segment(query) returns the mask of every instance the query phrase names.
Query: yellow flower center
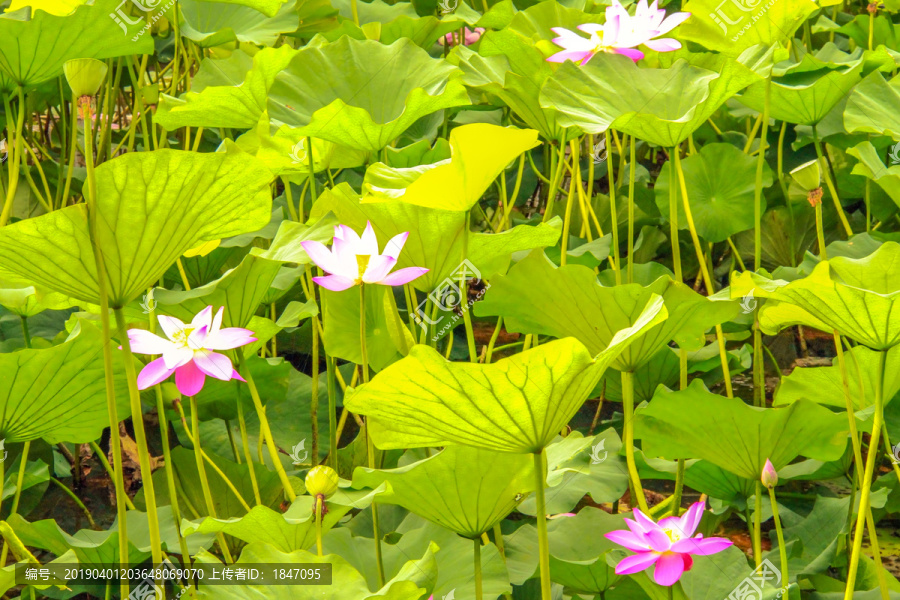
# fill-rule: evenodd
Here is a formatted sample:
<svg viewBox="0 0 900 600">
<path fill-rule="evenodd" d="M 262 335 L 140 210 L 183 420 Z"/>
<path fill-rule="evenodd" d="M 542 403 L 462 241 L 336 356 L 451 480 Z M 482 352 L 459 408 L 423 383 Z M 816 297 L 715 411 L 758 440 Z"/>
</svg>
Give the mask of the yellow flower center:
<svg viewBox="0 0 900 600">
<path fill-rule="evenodd" d="M 356 255 L 357 264 L 358 268 L 358 276 L 354 282 L 358 285 L 363 283 L 363 277 L 367 269 L 371 256 L 369 255 Z"/>
<path fill-rule="evenodd" d="M 195 330 L 192 328 L 187 328 L 176 331 L 173 335 L 172 341 L 180 346 L 180 347 L 185 348 L 189 347 L 189 336 Z"/>
<path fill-rule="evenodd" d="M 681 532 L 674 528 L 663 528 L 664 533 L 668 536 L 671 542 L 676 542 L 684 538 Z"/>
</svg>

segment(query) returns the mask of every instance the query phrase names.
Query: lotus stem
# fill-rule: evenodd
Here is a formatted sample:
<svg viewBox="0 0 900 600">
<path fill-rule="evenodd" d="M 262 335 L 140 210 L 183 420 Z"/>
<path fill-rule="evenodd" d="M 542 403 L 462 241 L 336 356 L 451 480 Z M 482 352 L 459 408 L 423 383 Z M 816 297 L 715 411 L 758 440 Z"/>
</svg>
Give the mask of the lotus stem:
<svg viewBox="0 0 900 600">
<path fill-rule="evenodd" d="M 870 494 L 872 479 L 876 463 L 881 458 L 878 449 L 883 420 L 884 390 L 883 382 L 885 373 L 886 351 L 879 351 L 878 375 L 875 382 L 875 409 L 867 459 L 861 485 L 860 505 L 855 527 L 852 551 L 849 566 L 844 600 L 852 600 L 860 555 L 866 515 L 870 507 Z"/>
<path fill-rule="evenodd" d="M 242 449 L 246 463 L 247 463 L 256 505 L 261 505 L 262 503 L 255 471 L 255 467 L 250 448 L 248 435 L 242 400 L 240 394 L 240 384 L 235 380 L 236 399 L 239 428 L 241 437 Z"/>
<path fill-rule="evenodd" d="M 337 472 L 338 466 L 337 445 L 338 445 L 336 421 L 336 386 L 335 375 L 336 367 L 334 358 L 326 354 L 327 384 L 329 415 L 329 461 L 333 469 Z"/>
<path fill-rule="evenodd" d="M 15 136 L 13 143 L 8 145 L 8 159 L 10 163 L 9 175 L 10 179 L 4 204 L 0 217 L 0 227 L 5 226 L 10 218 L 18 184 L 19 174 L 23 149 L 23 125 L 26 108 L 22 86 L 17 86 L 18 108 Z M 9 119 L 9 106 L 7 102 L 7 122 Z"/>
<path fill-rule="evenodd" d="M 541 584 L 541 600 L 552 600 L 551 587 L 549 549 L 549 543 L 547 529 L 545 493 L 546 479 L 544 471 L 545 456 L 543 449 L 533 454 L 536 502 L 536 513 L 539 547 L 539 557 Z"/>
<path fill-rule="evenodd" d="M 671 151 L 669 163 L 669 209 L 670 241 L 672 249 L 673 263 L 673 268 L 676 282 L 683 283 L 683 276 L 680 252 L 678 218 L 676 178 L 677 177 L 674 160 L 674 155 L 680 152 L 680 148 L 676 144 Z"/>
<path fill-rule="evenodd" d="M 468 270 L 464 267 L 460 269 L 460 280 L 459 284 L 460 294 L 459 300 L 465 329 L 470 362 L 476 363 L 478 360 L 471 317 L 468 304 L 468 285 L 466 275 Z M 464 220 L 462 257 L 461 264 L 465 265 L 468 252 L 468 241 L 471 222 L 471 211 L 466 211 Z M 449 347 L 452 348 L 452 333 L 450 333 Z M 565 248 L 565 242 L 563 242 L 563 248 Z M 563 234 L 564 239 L 566 234 Z"/>
<path fill-rule="evenodd" d="M 176 524 L 176 533 L 185 566 L 190 566 L 191 557 L 184 537 L 181 531 L 181 515 L 174 476 L 174 470 L 169 442 L 168 423 L 165 413 L 165 403 L 160 385 L 154 386 L 157 402 L 157 409 L 163 453 L 165 464 L 165 471 L 167 486 L 173 518 Z"/>
<path fill-rule="evenodd" d="M 836 211 L 848 238 L 852 236 L 853 233 L 842 206 L 836 189 L 831 177 L 830 165 L 823 153 L 817 133 L 817 129 L 814 124 L 812 128 L 814 145 L 821 168 L 824 180 L 834 203 Z"/>
<path fill-rule="evenodd" d="M 762 336 L 759 323 L 759 306 L 754 310 L 753 339 L 753 372 L 754 394 L 754 405 L 761 408 L 765 408 L 765 377 L 762 348 Z"/>
<path fill-rule="evenodd" d="M 580 176 L 576 182 L 575 169 L 573 169 L 568 192 L 567 197 L 563 231 L 561 237 L 561 244 L 560 267 L 565 266 L 567 257 L 568 241 L 570 230 L 572 208 L 574 203 L 574 193 L 576 185 L 581 186 Z M 573 165 L 577 168 L 579 157 L 579 146 L 575 140 L 570 140 L 570 150 L 572 155 Z"/>
<path fill-rule="evenodd" d="M 636 168 L 636 149 L 635 136 L 630 136 L 629 175 L 628 206 L 628 238 L 627 242 L 628 250 L 627 275 L 627 283 L 633 283 L 633 277 L 634 230 L 635 220 L 634 203 L 634 199 Z"/>
<path fill-rule="evenodd" d="M 681 164 L 680 153 L 677 148 L 674 154 L 675 166 L 678 176 L 686 218 L 700 267 L 700 271 L 707 291 L 707 295 L 711 295 L 715 292 L 696 228 L 693 219 L 683 169 Z M 732 398 L 733 392 L 726 348 L 722 329 L 720 325 L 715 326 L 727 397 Z"/>
<path fill-rule="evenodd" d="M 97 526 L 90 512 L 76 494 L 56 478 L 51 476 L 50 481 L 60 488 L 82 511 L 85 515 L 91 529 L 97 529 Z M 0 463 L 0 475 L 2 475 L 2 463 Z"/>
<path fill-rule="evenodd" d="M 481 559 L 481 540 L 477 537 L 473 540 L 474 544 L 474 569 L 475 591 L 475 600 L 483 600 L 482 570 Z"/>
<path fill-rule="evenodd" d="M 767 133 L 769 117 L 771 86 L 771 73 L 767 78 L 765 84 L 764 106 L 762 115 L 762 123 L 761 127 L 754 193 L 754 264 L 757 271 L 761 268 L 761 256 L 762 186 L 762 179 L 765 162 L 765 152 L 767 148 Z"/>
<path fill-rule="evenodd" d="M 157 507 L 149 452 L 146 439 L 140 395 L 137 385 L 137 377 L 123 309 L 117 306 L 114 311 L 119 333 L 120 340 L 124 353 L 125 371 L 128 384 L 132 420 L 138 452 L 146 505 L 152 558 L 154 565 L 159 565 L 162 561 L 161 537 L 159 527 Z"/>
<path fill-rule="evenodd" d="M 358 27 L 360 26 L 359 16 L 358 13 L 357 0 L 351 0 L 351 7 L 352 17 L 355 25 Z"/>
<path fill-rule="evenodd" d="M 318 464 L 319 446 L 318 410 L 319 400 L 319 337 L 317 324 L 313 322 L 312 331 L 312 355 L 311 378 L 312 391 L 310 409 L 312 442 L 311 447 L 311 466 L 314 467 Z"/>
<path fill-rule="evenodd" d="M 107 342 L 103 344 L 105 384 L 110 431 L 110 450 L 112 454 L 115 468 L 113 477 L 117 512 L 119 561 L 128 564 L 128 545 L 126 511 L 126 502 L 130 502 L 124 490 L 124 477 L 116 399 L 112 354 L 112 340 L 105 264 L 103 260 L 97 234 L 96 182 L 93 160 L 93 151 L 86 125 L 90 122 L 91 104 L 90 96 L 81 99 L 85 117 L 85 156 L 87 180 L 87 193 L 84 197 L 88 210 L 89 231 L 94 255 L 99 299 L 102 336 Z M 127 597 L 129 592 L 129 581 L 123 577 L 120 583 L 121 597 Z M 77 121 L 73 120 L 73 127 L 77 128 Z"/>
<path fill-rule="evenodd" d="M 306 136 L 307 146 L 310 194 L 311 200 L 311 206 L 316 203 L 317 197 L 314 163 L 312 137 Z M 359 26 L 357 10 L 357 0 L 351 0 L 355 23 Z M 304 216 L 303 199 L 301 196 L 298 214 L 302 222 Z"/>
<path fill-rule="evenodd" d="M 677 459 L 677 465 L 675 485 L 675 489 L 673 495 L 671 516 L 679 516 L 680 512 L 684 482 L 685 464 L 685 459 Z M 688 373 L 687 372 L 687 351 L 683 349 L 679 349 L 679 376 L 680 390 L 684 390 L 687 386 Z"/>
<path fill-rule="evenodd" d="M 776 531 L 779 547 L 779 552 L 781 564 L 781 576 L 785 587 L 789 587 L 790 583 L 788 572 L 788 563 L 787 554 L 781 520 L 779 515 L 777 503 L 773 486 L 768 488 L 769 495 Z M 789 591 L 786 600 L 790 595 Z"/>
<path fill-rule="evenodd" d="M 321 494 L 316 496 L 315 518 L 316 538 L 317 554 L 319 557 L 323 557 L 322 530 L 323 502 L 323 498 Z"/>
<path fill-rule="evenodd" d="M 365 284 L 360 284 L 360 344 L 362 381 L 364 385 L 369 382 L 368 358 L 367 349 L 366 310 Z M 384 571 L 378 513 L 376 504 L 372 503 L 371 507 L 377 568 L 379 587 L 383 587 L 386 581 Z M 365 436 L 367 451 L 367 464 L 369 469 L 375 469 L 375 451 L 369 430 L 367 417 L 366 425 L 363 431 Z"/>
<path fill-rule="evenodd" d="M 260 423 L 261 441 L 266 445 L 275 470 L 291 503 L 296 499 L 296 495 L 281 462 L 265 412 L 265 408 L 262 403 L 252 374 L 246 363 L 242 350 L 237 349 L 235 353 L 238 359 L 241 373 L 246 380 Z"/>
<path fill-rule="evenodd" d="M 761 481 L 756 481 L 754 498 L 755 502 L 755 507 L 752 534 L 752 539 L 754 560 L 757 567 L 761 564 L 762 559 L 761 552 L 761 523 L 762 501 L 761 497 L 762 489 Z"/>
<path fill-rule="evenodd" d="M 30 441 L 26 441 L 23 446 L 20 463 L 17 475 L 15 492 L 10 510 L 10 516 L 17 514 L 17 510 L 21 495 L 30 447 Z M 8 546 L 5 540 L 2 549 L 0 552 L 0 565 L 5 565 L 8 552 Z M 3 485 L 5 478 L 0 474 L 0 485 Z M 2 473 L 3 463 L 0 463 L 0 473 Z"/>
<path fill-rule="evenodd" d="M 626 453 L 626 460 L 629 478 L 633 487 L 634 496 L 631 503 L 633 507 L 635 499 L 640 509 L 645 512 L 650 512 L 644 495 L 639 475 L 637 471 L 634 454 L 634 373 L 629 371 L 622 371 L 621 376 L 624 419 L 624 442 Z"/>
</svg>

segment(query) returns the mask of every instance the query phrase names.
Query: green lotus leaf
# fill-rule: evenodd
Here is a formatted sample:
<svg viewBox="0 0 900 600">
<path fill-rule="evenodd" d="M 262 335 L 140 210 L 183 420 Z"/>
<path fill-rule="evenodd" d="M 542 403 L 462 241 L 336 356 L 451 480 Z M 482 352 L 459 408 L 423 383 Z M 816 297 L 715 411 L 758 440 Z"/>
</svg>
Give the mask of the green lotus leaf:
<svg viewBox="0 0 900 600">
<path fill-rule="evenodd" d="M 334 292 L 320 287 L 320 294 L 323 301 L 323 326 L 329 333 L 323 339 L 325 350 L 329 355 L 359 364 L 363 362 L 360 347 L 360 294 L 357 286 L 341 292 Z M 394 314 L 389 314 L 386 304 L 386 297 L 394 292 L 390 286 L 366 285 L 366 337 L 368 362 L 372 369 L 381 370 L 401 357 L 400 350 L 389 332 L 391 322 L 398 318 L 396 308 L 392 308 Z"/>
<path fill-rule="evenodd" d="M 280 3 L 276 13 L 270 16 L 251 7 L 229 1 L 191 0 L 181 0 L 179 4 L 181 20 L 180 33 L 203 48 L 208 48 L 236 41 L 269 46 L 274 45 L 280 34 L 294 32 L 298 25 L 298 17 L 294 3 L 287 1 Z"/>
<path fill-rule="evenodd" d="M 310 224 L 304 224 L 286 220 L 281 223 L 275 237 L 267 249 L 251 248 L 250 254 L 263 259 L 303 265 L 312 262 L 301 244 L 305 241 L 317 241 L 321 243 L 327 243 L 332 240 L 334 233 L 334 227 L 338 222 L 333 215 L 327 215 Z"/>
<path fill-rule="evenodd" d="M 644 312 L 633 326 L 618 333 L 607 348 L 594 358 L 580 341 L 570 338 L 553 341 L 489 365 L 449 362 L 431 347 L 420 345 L 413 347 L 408 356 L 389 367 L 345 397 L 345 407 L 353 412 L 370 416 L 371 434 L 377 446 L 383 449 L 431 446 L 462 445 L 515 453 L 541 452 L 581 406 L 605 370 L 626 347 L 668 316 L 660 296 L 650 297 Z"/>
<path fill-rule="evenodd" d="M 249 129 L 255 127 L 266 110 L 267 92 L 277 74 L 287 66 L 297 52 L 287 45 L 276 48 L 264 48 L 252 57 L 238 49 L 225 59 L 203 59 L 190 91 L 177 98 L 163 94 L 154 121 L 171 131 L 185 126 L 222 127 L 241 129 Z"/>
<path fill-rule="evenodd" d="M 841 101 L 862 78 L 866 57 L 860 48 L 854 54 L 845 54 L 829 43 L 815 54 L 807 53 L 798 61 L 785 61 L 777 64 L 773 67 L 770 94 L 770 117 L 793 123 L 810 125 L 818 123 Z M 766 82 L 758 82 L 747 89 L 740 97 L 741 102 L 758 111 L 763 109 Z"/>
<path fill-rule="evenodd" d="M 371 222 L 381 245 L 396 235 L 406 232 L 410 234 L 398 259 L 396 269 L 418 265 L 431 270 L 411 283 L 418 291 L 431 292 L 456 273 L 463 260 L 465 216 L 462 212 L 441 210 L 398 202 L 361 203 L 357 194 L 346 184 L 340 184 L 321 195 L 311 211 L 311 219 L 317 219 L 332 211 L 339 221 L 358 232 L 364 231 L 367 220 Z M 499 234 L 469 233 L 467 258 L 487 279 L 491 265 L 515 252 L 555 245 L 559 239 L 561 224 L 557 218 L 537 226 L 520 225 Z"/>
<path fill-rule="evenodd" d="M 7 75 L 0 79 L 0 91 L 11 92 L 15 86 L 30 87 L 62 75 L 63 65 L 67 60 L 77 58 L 95 58 L 100 59 L 153 53 L 153 38 L 147 34 L 135 40 L 131 37 L 140 29 L 129 16 L 126 33 L 126 21 L 119 19 L 120 25 L 112 16 L 118 11 L 117 0 L 95 0 L 93 4 L 80 6 L 69 16 L 56 16 L 42 10 L 36 11 L 27 19 L 21 12 L 0 14 L 0 75 Z"/>
<path fill-rule="evenodd" d="M 125 515 L 128 535 L 128 556 L 126 560 L 119 560 L 118 527 L 115 523 L 108 529 L 101 531 L 82 529 L 71 535 L 61 529 L 54 519 L 29 522 L 20 515 L 12 515 L 7 522 L 26 546 L 43 549 L 60 557 L 71 550 L 82 567 L 108 568 L 117 563 L 139 564 L 151 557 L 147 513 L 130 509 Z M 172 513 L 169 507 L 161 507 L 158 512 L 159 523 L 163 547 L 174 553 L 178 553 L 180 549 Z M 191 553 L 198 552 L 203 545 L 209 545 L 209 537 L 197 536 L 188 543 Z"/>
<path fill-rule="evenodd" d="M 185 322 L 189 322 L 195 315 L 211 304 L 216 311 L 220 307 L 225 307 L 222 327 L 246 327 L 267 295 L 282 266 L 280 262 L 270 260 L 252 255 L 246 255 L 239 265 L 211 283 L 186 291 L 173 291 L 155 287 L 153 294 L 159 313 L 177 317 Z"/>
<path fill-rule="evenodd" d="M 892 163 L 886 167 L 882 158 L 871 142 L 865 141 L 850 149 L 846 153 L 859 159 L 858 163 L 854 165 L 852 173 L 865 176 L 875 182 L 893 201 L 896 205 L 900 207 L 900 165 Z"/>
<path fill-rule="evenodd" d="M 437 163 L 409 168 L 393 168 L 379 162 L 367 169 L 363 185 L 364 193 L 363 202 L 396 201 L 427 207 L 456 211 L 468 211 L 479 201 L 484 193 L 511 161 L 537 145 L 537 132 L 533 130 L 521 130 L 486 124 L 470 124 L 454 129 L 450 134 L 451 159 Z"/>
<path fill-rule="evenodd" d="M 308 549 L 316 543 L 316 535 L 314 514 L 315 499 L 309 495 L 298 496 L 286 511 L 282 513 L 266 506 L 258 505 L 242 516 L 229 519 L 215 519 L 207 517 L 198 522 L 187 525 L 183 528 L 184 535 L 225 533 L 248 543 L 265 542 L 286 553 Z M 371 503 L 376 495 L 384 493 L 384 486 L 377 489 L 361 491 L 339 489 L 337 493 L 326 501 L 328 511 L 322 519 L 323 534 L 337 525 L 350 510 L 365 508 Z"/>
<path fill-rule="evenodd" d="M 285 553 L 264 542 L 258 542 L 247 545 L 234 565 L 284 564 L 288 569 L 297 564 L 332 564 L 332 585 L 325 586 L 307 585 L 245 585 L 205 586 L 198 589 L 198 597 L 219 600 L 256 600 L 263 598 L 274 600 L 419 600 L 429 594 L 437 580 L 437 566 L 434 555 L 439 550 L 435 544 L 431 544 L 421 559 L 406 562 L 395 577 L 389 581 L 377 592 L 371 592 L 365 578 L 344 559 L 337 555 L 331 554 L 321 557 L 304 550 Z M 207 553 L 198 557 L 201 561 L 221 564 L 217 558 Z"/>
<path fill-rule="evenodd" d="M 634 371 L 634 396 L 637 404 L 643 401 L 649 401 L 659 384 L 669 387 L 675 386 L 679 379 L 680 367 L 678 351 L 670 347 L 661 349 L 646 361 Z M 604 399 L 616 402 L 622 402 L 621 373 L 612 369 L 605 374 L 602 382 L 604 386 Z"/>
<path fill-rule="evenodd" d="M 582 10 L 569 7 L 558 2 L 548 1 L 541 1 L 521 11 L 515 13 L 506 28 L 536 43 L 544 40 L 548 40 L 556 36 L 553 27 L 563 27 L 572 30 L 576 29 L 578 25 L 597 22 L 597 15 L 587 13 Z"/>
<path fill-rule="evenodd" d="M 900 140 L 900 84 L 900 80 L 896 76 L 887 82 L 879 71 L 870 74 L 853 89 L 848 100 L 844 113 L 844 125 L 848 132 L 854 133 L 858 132 L 873 133 L 889 136 L 896 140 Z"/>
<path fill-rule="evenodd" d="M 846 410 L 846 401 L 843 384 L 843 377 L 838 363 L 835 359 L 833 366 L 810 368 L 798 367 L 785 377 L 776 391 L 773 406 L 788 405 L 803 398 L 828 406 Z M 871 406 L 875 395 L 875 383 L 882 375 L 878 353 L 862 346 L 857 346 L 845 353 L 845 357 L 850 395 L 854 410 L 858 410 Z M 895 347 L 887 352 L 884 371 L 883 390 L 885 401 L 889 402 L 900 390 L 900 348 Z"/>
<path fill-rule="evenodd" d="M 203 154 L 173 150 L 160 150 L 151 152 L 129 153 L 105 163 L 96 168 L 98 211 L 98 238 L 107 272 L 107 285 L 110 307 L 121 307 L 144 294 L 183 253 L 201 242 L 258 230 L 269 222 L 271 206 L 269 187 L 271 176 L 265 168 L 247 160 L 246 156 L 225 153 Z M 89 236 L 85 205 L 80 204 L 0 228 L 0 276 L 62 293 L 82 301 L 99 304 L 95 263 Z"/>
<path fill-rule="evenodd" d="M 475 539 L 501 521 L 516 508 L 519 499 L 534 489 L 534 468 L 532 459 L 521 454 L 500 453 L 464 446 L 449 446 L 436 455 L 396 469 L 380 470 L 358 468 L 354 473 L 352 486 L 373 488 L 385 482 L 389 483 L 391 493 L 379 498 L 380 502 L 397 504 L 418 515 L 466 537 Z"/>
<path fill-rule="evenodd" d="M 76 305 L 75 301 L 65 295 L 51 292 L 39 295 L 32 285 L 26 288 L 12 289 L 0 289 L 0 306 L 21 317 L 32 317 L 46 310 L 61 310 Z"/>
<path fill-rule="evenodd" d="M 696 42 L 712 50 L 735 56 L 754 45 L 761 44 L 768 48 L 791 38 L 793 34 L 819 6 L 810 0 L 775 0 L 771 2 L 756 1 L 723 3 L 719 0 L 690 0 L 682 8 L 693 16 L 678 28 L 678 37 L 683 40 Z"/>
<path fill-rule="evenodd" d="M 736 304 L 711 301 L 668 277 L 661 277 L 647 287 L 635 284 L 606 287 L 599 284 L 592 269 L 578 265 L 568 265 L 557 269 L 540 251 L 534 251 L 511 269 L 508 275 L 494 278 L 483 300 L 474 306 L 478 316 L 503 316 L 507 331 L 545 334 L 560 338 L 571 336 L 582 342 L 593 355 L 609 345 L 619 330 L 633 326 L 643 318 L 643 311 L 652 297 L 662 296 L 669 317 L 648 331 L 622 351 L 611 365 L 618 370 L 633 371 L 673 340 L 687 349 L 695 349 L 702 346 L 705 331 L 715 325 L 726 321 L 738 313 Z"/>
<path fill-rule="evenodd" d="M 886 350 L 900 342 L 900 311 L 896 308 L 900 300 L 900 243 L 886 242 L 869 256 L 859 259 L 839 257 L 819 263 L 808 277 L 794 281 L 772 293 L 770 297 L 778 302 L 768 302 L 760 314 L 760 325 L 766 331 L 777 331 L 789 325 L 804 324 L 825 331 L 833 330 L 873 349 Z"/>
<path fill-rule="evenodd" d="M 563 63 L 541 91 L 541 106 L 550 107 L 559 112 L 559 123 L 568 126 L 575 125 L 591 133 L 600 133 L 611 127 L 658 145 L 672 147 L 685 139 L 734 94 L 759 78 L 747 65 L 758 56 L 754 51 L 750 51 L 735 60 L 721 55 L 682 52 L 673 57 L 659 58 L 661 68 L 639 68 L 634 62 L 621 55 L 599 53 L 585 67 L 569 62 Z"/>
<path fill-rule="evenodd" d="M 488 32 L 481 38 L 477 52 L 462 46 L 455 47 L 447 60 L 459 66 L 463 73 L 463 81 L 467 87 L 496 96 L 520 119 L 530 128 L 538 130 L 543 138 L 558 140 L 564 133 L 564 126 L 558 123 L 555 106 L 543 107 L 540 102 L 540 90 L 553 72 L 543 53 L 523 37 L 509 30 Z"/>
<path fill-rule="evenodd" d="M 800 455 L 825 461 L 836 460 L 842 456 L 847 444 L 847 418 L 807 400 L 800 400 L 785 408 L 759 408 L 750 406 L 738 398 L 728 398 L 711 393 L 701 381 L 694 380 L 685 390 L 677 392 L 660 387 L 646 409 L 638 411 L 635 421 L 635 437 L 641 439 L 645 456 L 659 456 L 671 460 L 683 458 L 700 458 L 743 478 L 757 480 L 767 459 L 779 470 Z"/>
<path fill-rule="evenodd" d="M 590 594 L 603 594 L 621 579 L 605 561 L 607 551 L 620 547 L 616 544 L 605 538 L 604 534 L 625 528 L 625 522 L 621 516 L 609 514 L 597 508 L 585 507 L 577 513 L 575 517 L 561 519 L 554 529 L 550 565 L 553 581 L 575 591 Z"/>
<path fill-rule="evenodd" d="M 709 242 L 721 242 L 738 232 L 754 228 L 754 208 L 753 203 L 757 160 L 741 151 L 731 144 L 722 143 L 705 144 L 699 151 L 683 160 L 682 165 L 695 226 L 698 234 Z M 654 188 L 657 205 L 662 214 L 668 214 L 669 205 L 670 168 L 663 166 Z M 771 186 L 773 181 L 771 169 L 765 164 L 761 183 L 763 188 Z M 682 229 L 687 229 L 687 219 L 680 201 L 678 207 L 678 223 Z M 678 183 L 674 182 L 676 190 L 680 190 Z M 765 198 L 761 209 L 765 210 Z"/>
<path fill-rule="evenodd" d="M 299 130 L 281 126 L 273 134 L 266 114 L 262 116 L 256 127 L 240 136 L 234 143 L 241 150 L 255 156 L 275 174 L 286 178 L 298 185 L 304 185 L 308 182 L 309 166 L 309 157 L 307 150 L 310 140 L 312 144 L 313 171 L 317 173 L 330 169 L 352 168 L 364 165 L 367 153 L 317 138 L 308 138 L 300 134 Z"/>
<path fill-rule="evenodd" d="M 442 37 L 451 32 L 458 32 L 466 23 L 455 14 L 447 15 L 440 19 L 431 15 L 420 17 L 414 14 L 401 14 L 386 22 L 363 21 L 363 15 L 359 16 L 362 27 L 353 24 L 352 18 L 342 21 L 338 27 L 322 33 L 322 38 L 330 42 L 336 41 L 344 35 L 358 40 L 371 39 L 379 40 L 382 44 L 389 45 L 400 39 L 407 38 L 411 40 L 418 46 L 428 50 Z M 365 7 L 376 3 L 361 2 L 357 5 L 362 13 Z M 398 3 L 393 7 L 409 7 L 408 3 Z"/>
<path fill-rule="evenodd" d="M 3 408 L 0 424 L 1 437 L 7 442 L 31 441 L 43 438 L 51 443 L 65 442 L 84 443 L 98 439 L 109 423 L 106 404 L 106 393 L 104 381 L 103 339 L 99 330 L 89 322 L 81 321 L 68 340 L 59 345 L 44 349 L 24 349 L 11 353 L 0 353 L 0 404 Z M 130 413 L 124 374 L 124 354 L 114 351 L 119 418 L 126 418 Z"/>
<path fill-rule="evenodd" d="M 274 122 L 300 129 L 303 135 L 325 139 L 338 144 L 371 152 L 379 151 L 397 138 L 418 119 L 443 109 L 470 103 L 456 68 L 441 59 L 434 59 L 410 40 L 400 40 L 388 46 L 372 40 L 362 41 L 344 37 L 336 42 L 319 47 L 307 47 L 299 51 L 284 70 L 277 75 L 269 91 L 268 112 Z M 329 73 L 330 86 L 319 85 L 322 73 Z"/>
<path fill-rule="evenodd" d="M 285 0 L 218 0 L 216 1 L 225 4 L 234 4 L 252 8 L 268 17 L 274 17 L 282 6 Z"/>
</svg>

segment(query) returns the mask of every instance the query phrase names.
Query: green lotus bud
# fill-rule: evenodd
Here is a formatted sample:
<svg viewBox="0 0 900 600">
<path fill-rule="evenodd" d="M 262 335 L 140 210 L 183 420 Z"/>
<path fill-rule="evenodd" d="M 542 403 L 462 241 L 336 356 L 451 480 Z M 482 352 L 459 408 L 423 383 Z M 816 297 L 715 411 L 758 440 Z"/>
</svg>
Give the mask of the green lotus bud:
<svg viewBox="0 0 900 600">
<path fill-rule="evenodd" d="M 96 95 L 106 76 L 108 68 L 104 62 L 92 58 L 71 59 L 64 63 L 63 68 L 66 79 L 76 97 L 91 96 Z"/>
<path fill-rule="evenodd" d="M 305 485 L 309 494 L 315 497 L 321 495 L 326 498 L 334 494 L 338 488 L 339 476 L 333 469 L 327 466 L 322 465 L 313 468 L 308 473 L 305 479 Z"/>
<path fill-rule="evenodd" d="M 798 184 L 802 188 L 808 192 L 820 187 L 820 168 L 818 160 L 815 159 L 793 169 L 790 173 L 794 179 Z"/>
<path fill-rule="evenodd" d="M 773 465 L 769 459 L 767 459 L 761 474 L 761 481 L 764 486 L 769 489 L 774 488 L 778 481 L 778 475 Z"/>
</svg>

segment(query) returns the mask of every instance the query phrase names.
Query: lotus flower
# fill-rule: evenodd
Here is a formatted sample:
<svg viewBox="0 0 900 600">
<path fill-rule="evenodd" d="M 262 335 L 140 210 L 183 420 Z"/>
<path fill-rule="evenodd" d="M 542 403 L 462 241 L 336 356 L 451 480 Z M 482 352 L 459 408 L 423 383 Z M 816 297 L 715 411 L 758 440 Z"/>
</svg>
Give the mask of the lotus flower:
<svg viewBox="0 0 900 600">
<path fill-rule="evenodd" d="M 230 358 L 213 351 L 234 349 L 256 341 L 251 330 L 240 328 L 221 328 L 224 307 L 220 307 L 213 318 L 213 306 L 208 306 L 193 318 L 189 326 L 173 316 L 158 315 L 158 321 L 168 340 L 140 328 L 127 331 L 132 351 L 139 354 L 161 354 L 162 356 L 146 365 L 139 374 L 137 381 L 140 390 L 156 385 L 175 373 L 175 383 L 181 394 L 192 397 L 201 391 L 207 375 L 225 381 L 233 379 L 245 380 L 234 370 Z"/>
<path fill-rule="evenodd" d="M 778 480 L 778 476 L 774 466 L 769 459 L 767 459 L 761 474 L 761 481 L 764 486 L 770 489 L 776 487 Z"/>
<path fill-rule="evenodd" d="M 639 0 L 634 17 L 630 15 L 618 0 L 612 0 L 612 5 L 606 8 L 606 21 L 604 25 L 590 23 L 577 26 L 579 30 L 591 36 L 586 38 L 573 31 L 558 27 L 552 29 L 559 36 L 552 41 L 565 49 L 547 58 L 551 62 L 563 62 L 568 59 L 584 65 L 598 52 L 619 53 L 637 61 L 644 57 L 644 53 L 636 48 L 642 44 L 659 52 L 666 52 L 680 49 L 681 43 L 671 38 L 654 39 L 669 32 L 689 17 L 691 13 L 681 12 L 674 13 L 667 18 L 665 9 L 659 9 L 657 0 L 649 7 L 646 0 Z"/>
<path fill-rule="evenodd" d="M 463 43 L 466 47 L 477 42 L 485 31 L 485 29 L 477 26 L 473 31 L 466 27 L 464 30 L 465 31 Z M 456 45 L 455 33 L 451 32 L 440 38 L 438 41 L 441 45 L 449 45 L 451 46 Z"/>
<path fill-rule="evenodd" d="M 621 559 L 615 569 L 616 574 L 622 575 L 636 573 L 655 565 L 653 577 L 657 584 L 664 586 L 672 586 L 679 580 L 683 573 L 691 569 L 693 562 L 692 555 L 708 555 L 717 553 L 733 545 L 730 540 L 717 537 L 703 538 L 702 534 L 694 535 L 705 508 L 705 502 L 698 502 L 693 504 L 682 517 L 666 517 L 656 523 L 636 509 L 632 510 L 636 520 L 624 519 L 630 530 L 618 530 L 605 534 L 606 538 L 638 554 Z"/>
<path fill-rule="evenodd" d="M 321 243 L 314 241 L 302 241 L 301 245 L 315 264 L 330 275 L 312 278 L 314 282 L 331 291 L 342 291 L 354 286 L 364 284 L 377 284 L 393 286 L 403 285 L 428 272 L 428 268 L 414 267 L 402 268 L 390 274 L 410 232 L 399 234 L 387 242 L 383 254 L 379 254 L 377 238 L 369 221 L 362 236 L 357 235 L 352 229 L 344 225 L 337 225 L 331 250 Z"/>
</svg>

